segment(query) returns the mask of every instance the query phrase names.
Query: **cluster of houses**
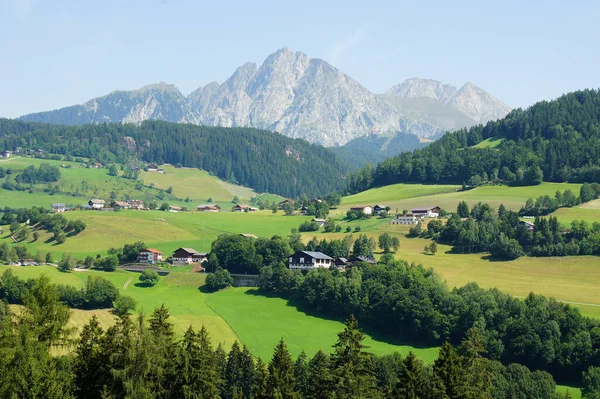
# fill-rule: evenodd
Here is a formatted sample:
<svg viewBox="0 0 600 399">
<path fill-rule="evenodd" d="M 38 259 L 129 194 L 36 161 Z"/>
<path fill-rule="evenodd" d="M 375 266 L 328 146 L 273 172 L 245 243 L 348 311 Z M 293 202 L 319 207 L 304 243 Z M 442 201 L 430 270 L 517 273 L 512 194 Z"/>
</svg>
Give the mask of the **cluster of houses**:
<svg viewBox="0 0 600 399">
<path fill-rule="evenodd" d="M 176 249 L 171 256 L 173 266 L 182 266 L 194 263 L 198 263 L 200 264 L 208 260 L 208 253 L 199 252 L 192 248 L 182 248 L 184 247 Z M 138 254 L 138 263 L 147 263 L 151 264 L 163 262 L 163 253 L 157 249 L 151 248 L 146 248 Z"/>
<path fill-rule="evenodd" d="M 113 210 L 117 208 L 120 209 L 124 209 L 143 210 L 147 209 L 144 205 L 143 201 L 135 199 L 126 201 L 114 201 L 110 202 L 107 207 L 106 201 L 102 199 L 90 199 L 88 202 L 87 208 L 93 210 Z"/>
<path fill-rule="evenodd" d="M 249 205 L 243 204 L 236 204 L 233 208 L 233 212 L 254 212 L 259 211 L 259 208 L 253 207 Z"/>
<path fill-rule="evenodd" d="M 419 207 L 411 209 L 410 212 L 403 214 L 399 214 L 389 223 L 397 225 L 416 225 L 420 222 L 425 218 L 435 218 L 439 217 L 441 209 L 439 206 L 431 206 L 429 207 Z"/>
<path fill-rule="evenodd" d="M 383 213 L 388 211 L 389 207 L 385 205 L 384 205 L 377 204 L 373 206 L 363 205 L 352 206 L 350 209 L 352 211 L 361 212 L 366 215 L 370 216 L 375 215 L 379 215 Z"/>
<path fill-rule="evenodd" d="M 310 270 L 320 268 L 325 268 L 336 267 L 341 270 L 345 270 L 347 267 L 351 267 L 354 263 L 363 262 L 369 264 L 374 264 L 376 263 L 374 259 L 360 256 L 349 260 L 343 257 L 339 257 L 333 258 L 320 252 L 308 251 L 300 251 L 289 257 L 288 264 L 289 269 L 294 270 Z"/>
</svg>

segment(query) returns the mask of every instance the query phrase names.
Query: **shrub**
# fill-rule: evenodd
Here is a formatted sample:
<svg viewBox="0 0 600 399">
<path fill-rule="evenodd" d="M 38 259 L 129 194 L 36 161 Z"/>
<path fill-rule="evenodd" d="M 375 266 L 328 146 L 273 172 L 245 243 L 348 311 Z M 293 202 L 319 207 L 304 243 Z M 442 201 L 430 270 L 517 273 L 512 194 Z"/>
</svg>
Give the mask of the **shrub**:
<svg viewBox="0 0 600 399">
<path fill-rule="evenodd" d="M 99 276 L 91 277 L 93 276 L 88 276 L 85 292 L 85 306 L 90 309 L 108 308 L 112 307 L 113 303 L 119 296 L 119 292 L 113 283 Z"/>
<path fill-rule="evenodd" d="M 141 274 L 139 278 L 139 281 L 144 285 L 149 287 L 153 286 L 157 284 L 159 280 L 159 276 L 156 270 L 150 269 L 145 269 Z"/>
<path fill-rule="evenodd" d="M 60 261 L 58 265 L 58 269 L 65 272 L 69 272 L 76 267 L 76 262 L 72 255 L 65 255 Z"/>
<path fill-rule="evenodd" d="M 301 232 L 306 232 L 317 231 L 319 230 L 319 226 L 317 223 L 313 222 L 306 221 L 299 226 L 298 230 Z"/>
<path fill-rule="evenodd" d="M 136 308 L 137 304 L 136 300 L 128 296 L 119 296 L 113 303 L 114 313 L 118 316 L 122 317 L 130 315 L 132 310 L 133 312 Z"/>
<path fill-rule="evenodd" d="M 230 274 L 229 271 L 221 268 L 219 268 L 213 273 L 208 275 L 205 282 L 206 286 L 209 290 L 214 292 L 227 287 L 231 286 L 233 283 L 233 279 Z"/>
</svg>

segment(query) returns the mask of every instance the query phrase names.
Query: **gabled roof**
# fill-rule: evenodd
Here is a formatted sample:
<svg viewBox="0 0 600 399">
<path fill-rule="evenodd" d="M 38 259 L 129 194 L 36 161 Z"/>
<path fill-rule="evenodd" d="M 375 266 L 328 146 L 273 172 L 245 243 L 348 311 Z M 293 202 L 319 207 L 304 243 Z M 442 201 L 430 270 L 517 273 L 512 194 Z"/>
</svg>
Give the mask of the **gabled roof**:
<svg viewBox="0 0 600 399">
<path fill-rule="evenodd" d="M 242 236 L 246 238 L 251 238 L 258 239 L 258 237 L 256 235 L 247 233 L 241 233 L 240 236 Z"/>
<path fill-rule="evenodd" d="M 353 206 L 349 209 L 363 209 L 371 206 L 365 205 L 356 205 L 358 206 Z"/>
<path fill-rule="evenodd" d="M 200 204 L 202 205 L 198 205 L 197 208 L 220 208 L 220 206 L 216 204 Z"/>
<path fill-rule="evenodd" d="M 329 256 L 322 253 L 323 252 L 304 251 L 299 251 L 313 258 L 318 259 L 326 259 L 333 260 L 333 258 L 329 257 Z"/>
<path fill-rule="evenodd" d="M 65 207 L 65 204 L 63 203 L 54 203 L 53 202 L 52 207 Z"/>
<path fill-rule="evenodd" d="M 146 248 L 141 252 L 149 252 L 157 254 L 163 254 L 162 252 L 156 249 L 152 248 Z"/>
<path fill-rule="evenodd" d="M 427 207 L 419 207 L 413 208 L 412 207 L 411 212 L 420 212 L 429 211 L 435 208 L 439 208 L 439 206 L 431 206 Z"/>
<path fill-rule="evenodd" d="M 355 258 L 356 261 L 365 262 L 365 263 L 374 264 L 376 263 L 375 260 L 367 257 L 361 256 L 359 256 Z"/>
<path fill-rule="evenodd" d="M 105 204 L 105 200 L 101 199 L 91 199 L 90 202 L 92 202 L 94 204 Z"/>
<path fill-rule="evenodd" d="M 375 207 L 373 208 L 377 208 L 376 207 L 385 209 L 386 207 L 386 205 L 377 204 L 373 206 Z"/>
<path fill-rule="evenodd" d="M 205 253 L 201 253 L 192 248 L 185 248 L 181 247 L 174 251 L 175 252 L 182 250 L 193 256 L 195 255 L 198 256 L 204 256 L 207 254 Z"/>
<path fill-rule="evenodd" d="M 326 222 L 326 220 L 325 219 L 317 218 L 313 218 L 312 221 L 317 222 Z"/>
</svg>

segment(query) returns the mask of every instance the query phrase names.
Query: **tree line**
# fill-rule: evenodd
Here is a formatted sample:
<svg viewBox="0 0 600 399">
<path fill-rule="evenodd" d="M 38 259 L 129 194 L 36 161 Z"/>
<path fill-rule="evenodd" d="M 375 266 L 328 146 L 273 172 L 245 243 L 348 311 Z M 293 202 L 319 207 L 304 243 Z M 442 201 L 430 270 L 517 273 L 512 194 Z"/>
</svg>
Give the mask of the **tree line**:
<svg viewBox="0 0 600 399">
<path fill-rule="evenodd" d="M 302 351 L 294 360 L 283 339 L 277 344 L 268 363 L 254 358 L 248 348 L 235 341 L 228 353 L 220 343 L 215 348 L 206 329 L 195 330 L 190 326 L 181 338 L 175 335 L 169 312 L 164 305 L 154 310 L 148 319 L 141 313 L 136 320 L 124 314 L 113 326 L 103 330 L 95 316 L 83 327 L 76 340 L 74 354 L 51 356 L 50 349 L 71 344 L 72 332 L 68 327 L 69 309 L 59 301 L 57 288 L 43 275 L 25 299 L 23 310 L 15 314 L 5 303 L 0 304 L 0 397 L 89 398 L 133 398 L 280 399 L 421 398 L 425 399 L 474 398 L 559 399 L 571 396 L 555 393 L 555 382 L 549 374 L 513 364 L 506 367 L 482 356 L 485 349 L 479 329 L 471 328 L 458 347 L 445 343 L 433 365 L 426 365 L 412 353 L 402 356 L 396 353 L 382 356 L 370 354 L 363 342 L 365 337 L 353 316 L 349 318 L 330 352 L 319 350 L 311 358 Z M 592 398 L 596 393 L 600 369 L 591 368 L 585 373 L 584 398 Z"/>
<path fill-rule="evenodd" d="M 342 189 L 346 166 L 332 153 L 327 149 L 300 139 L 292 139 L 282 135 L 262 130 L 246 128 L 229 128 L 198 126 L 157 121 L 146 121 L 139 125 L 117 123 L 76 126 L 64 126 L 0 119 L 0 131 L 4 132 L 0 140 L 0 149 L 14 150 L 19 147 L 23 149 L 41 149 L 48 153 L 93 159 L 108 165 L 115 163 L 125 164 L 134 157 L 144 162 L 160 164 L 167 163 L 174 165 L 203 169 L 224 180 L 253 188 L 259 192 L 270 192 L 293 198 L 302 195 L 317 196 Z"/>
<path fill-rule="evenodd" d="M 600 90 L 585 90 L 567 94 L 549 102 L 542 101 L 526 109 L 516 109 L 500 120 L 446 134 L 442 138 L 423 149 L 403 153 L 382 162 L 375 169 L 369 164 L 348 179 L 347 190 L 352 193 L 362 191 L 371 187 L 405 182 L 428 183 L 448 183 L 461 184 L 477 176 L 476 181 L 502 182 L 514 185 L 535 185 L 542 181 L 561 182 L 600 182 Z M 494 148 L 476 145 L 490 138 L 503 140 Z"/>
</svg>

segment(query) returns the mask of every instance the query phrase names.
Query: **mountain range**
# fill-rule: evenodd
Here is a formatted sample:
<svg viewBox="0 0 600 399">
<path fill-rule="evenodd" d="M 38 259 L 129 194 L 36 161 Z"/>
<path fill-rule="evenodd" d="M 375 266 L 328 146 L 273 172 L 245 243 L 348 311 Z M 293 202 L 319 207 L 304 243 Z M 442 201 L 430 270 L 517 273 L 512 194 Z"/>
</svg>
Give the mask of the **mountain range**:
<svg viewBox="0 0 600 399">
<path fill-rule="evenodd" d="M 375 133 L 402 132 L 428 138 L 441 135 L 446 131 L 467 127 L 504 117 L 510 111 L 510 107 L 475 85 L 468 83 L 459 89 L 433 80 L 411 79 L 393 87 L 384 94 L 375 94 L 325 61 L 283 48 L 268 57 L 260 67 L 254 63 L 247 63 L 237 69 L 231 77 L 221 84 L 213 82 L 185 96 L 173 85 L 163 83 L 148 85 L 138 90 L 126 91 L 114 91 L 104 96 L 92 99 L 83 104 L 50 111 L 21 116 L 20 120 L 69 125 L 110 122 L 137 123 L 151 119 L 190 124 L 231 127 L 254 127 L 278 132 L 289 137 L 300 138 L 327 146 L 342 145 L 356 138 Z"/>
</svg>

